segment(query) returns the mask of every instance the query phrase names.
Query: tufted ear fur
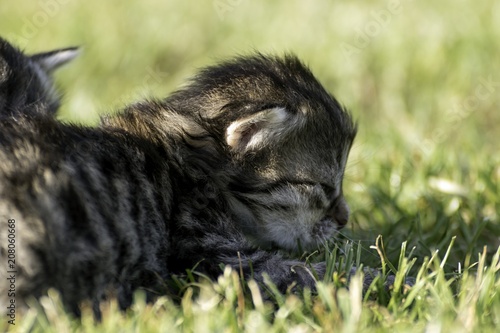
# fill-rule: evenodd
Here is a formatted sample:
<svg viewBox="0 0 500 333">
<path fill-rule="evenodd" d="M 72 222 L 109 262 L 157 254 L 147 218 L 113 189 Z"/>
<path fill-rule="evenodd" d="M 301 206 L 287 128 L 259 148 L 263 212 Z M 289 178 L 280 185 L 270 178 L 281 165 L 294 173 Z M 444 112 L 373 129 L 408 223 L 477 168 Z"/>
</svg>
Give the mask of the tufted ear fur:
<svg viewBox="0 0 500 333">
<path fill-rule="evenodd" d="M 236 120 L 230 124 L 226 131 L 226 142 L 232 151 L 240 154 L 259 149 L 269 145 L 273 142 L 284 138 L 288 133 L 292 131 L 299 125 L 299 121 L 298 117 L 282 107 L 275 107 L 253 114 L 252 116 Z"/>
<path fill-rule="evenodd" d="M 69 48 L 61 49 L 48 52 L 40 53 L 32 55 L 30 58 L 36 63 L 44 70 L 48 73 L 52 72 L 61 66 L 67 63 L 72 60 L 79 55 L 80 51 L 78 47 L 73 47 Z"/>
</svg>

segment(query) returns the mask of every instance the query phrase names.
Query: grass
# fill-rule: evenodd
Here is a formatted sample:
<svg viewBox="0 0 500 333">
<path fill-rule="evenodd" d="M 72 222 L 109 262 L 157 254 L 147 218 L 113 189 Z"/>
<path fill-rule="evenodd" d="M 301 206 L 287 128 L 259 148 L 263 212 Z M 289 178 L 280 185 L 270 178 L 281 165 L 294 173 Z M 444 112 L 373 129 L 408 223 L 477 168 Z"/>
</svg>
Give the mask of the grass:
<svg viewBox="0 0 500 333">
<path fill-rule="evenodd" d="M 293 51 L 306 61 L 328 89 L 350 108 L 359 122 L 359 134 L 352 151 L 343 188 L 352 211 L 352 219 L 336 249 L 312 255 L 311 260 L 328 260 L 342 264 L 318 286 L 318 295 L 274 295 L 277 306 L 262 300 L 251 281 L 245 289 L 236 272 L 225 271 L 217 282 L 200 278 L 178 277 L 178 292 L 148 305 L 140 292 L 131 310 L 120 314 L 114 301 L 104 304 L 102 323 L 95 325 L 88 310 L 78 322 L 65 315 L 54 292 L 18 320 L 10 332 L 174 332 L 178 331 L 195 332 L 342 332 L 494 332 L 500 323 L 499 260 L 500 230 L 500 111 L 500 62 L 500 6 L 493 0 L 476 3 L 461 1 L 399 1 L 399 7 L 385 1 L 320 1 L 314 2 L 219 0 L 198 3 L 152 0 L 130 2 L 89 0 L 85 2 L 49 0 L 37 2 L 23 1 L 0 3 L 1 34 L 30 52 L 77 44 L 85 47 L 80 59 L 57 74 L 57 81 L 66 93 L 60 116 L 62 120 L 93 124 L 98 113 L 108 112 L 146 96 L 165 96 L 195 72 L 197 68 L 238 53 Z M 360 275 L 348 281 L 342 271 L 357 263 L 395 274 L 398 284 L 406 273 L 417 278 L 416 286 L 386 295 L 377 281 L 366 298 L 360 294 Z"/>
</svg>

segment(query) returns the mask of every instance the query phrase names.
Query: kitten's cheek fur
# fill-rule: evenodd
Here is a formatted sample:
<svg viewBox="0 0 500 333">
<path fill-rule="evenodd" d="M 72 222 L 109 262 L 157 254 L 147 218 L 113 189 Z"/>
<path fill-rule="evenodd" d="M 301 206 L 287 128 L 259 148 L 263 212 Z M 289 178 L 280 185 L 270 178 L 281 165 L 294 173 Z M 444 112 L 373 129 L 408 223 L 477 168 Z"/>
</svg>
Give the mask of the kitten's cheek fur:
<svg viewBox="0 0 500 333">
<path fill-rule="evenodd" d="M 340 227 L 331 219 L 321 219 L 316 218 L 312 219 L 298 218 L 278 221 L 276 219 L 273 223 L 268 225 L 266 233 L 271 239 L 270 243 L 278 245 L 279 247 L 289 251 L 306 250 L 314 250 L 323 242 L 334 236 L 336 232 Z"/>
</svg>

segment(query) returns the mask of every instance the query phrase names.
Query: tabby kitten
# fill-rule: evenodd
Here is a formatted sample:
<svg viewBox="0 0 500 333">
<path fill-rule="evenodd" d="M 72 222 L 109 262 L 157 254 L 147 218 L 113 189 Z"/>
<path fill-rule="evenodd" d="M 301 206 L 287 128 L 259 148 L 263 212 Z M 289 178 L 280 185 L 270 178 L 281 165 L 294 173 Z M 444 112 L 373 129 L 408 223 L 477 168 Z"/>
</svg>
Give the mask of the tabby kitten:
<svg viewBox="0 0 500 333">
<path fill-rule="evenodd" d="M 59 67 L 73 59 L 78 53 L 78 49 L 74 47 L 62 49 L 26 56 L 20 51 L 15 48 L 6 41 L 0 38 L 0 119 L 6 116 L 19 115 L 21 114 L 28 115 L 39 112 L 43 112 L 51 114 L 55 114 L 59 106 L 59 96 L 54 88 L 52 79 L 50 75 Z"/>
<path fill-rule="evenodd" d="M 93 300 L 95 312 L 99 314 L 99 302 L 106 296 L 115 295 L 123 309 L 130 305 L 134 289 L 158 290 L 169 276 L 194 267 L 213 278 L 219 276 L 221 264 L 228 265 L 259 281 L 266 272 L 282 292 L 295 281 L 300 287 L 314 287 L 315 279 L 303 262 L 284 258 L 272 249 L 280 248 L 293 252 L 302 249 L 313 249 L 334 236 L 347 223 L 349 211 L 342 193 L 342 182 L 346 160 L 356 132 L 350 116 L 294 55 L 279 57 L 254 54 L 204 69 L 185 87 L 163 100 L 146 101 L 129 106 L 117 114 L 105 116 L 97 128 L 62 124 L 45 112 L 13 121 L 2 121 L 0 139 L 0 239 L 7 239 L 6 221 L 14 218 L 16 230 L 16 299 L 20 302 L 29 296 L 40 297 L 50 286 L 59 290 L 66 305 L 77 314 L 81 300 Z M 7 262 L 7 243 L 0 241 L 1 263 Z M 324 274 L 325 264 L 320 262 L 313 267 L 319 275 Z M 32 67 L 15 68 L 19 78 Z M 2 280 L 0 298 L 8 294 Z M 9 82 L 15 88 L 29 82 Z M 47 90 L 41 89 L 37 91 L 46 98 Z"/>
</svg>

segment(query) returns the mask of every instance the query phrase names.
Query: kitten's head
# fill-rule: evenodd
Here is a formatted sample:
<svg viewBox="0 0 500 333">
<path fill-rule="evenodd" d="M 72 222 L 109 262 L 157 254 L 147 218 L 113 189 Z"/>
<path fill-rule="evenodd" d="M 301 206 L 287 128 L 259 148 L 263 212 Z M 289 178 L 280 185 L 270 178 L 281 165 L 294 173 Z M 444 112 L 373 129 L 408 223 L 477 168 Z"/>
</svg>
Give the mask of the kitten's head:
<svg viewBox="0 0 500 333">
<path fill-rule="evenodd" d="M 349 210 L 343 196 L 342 183 L 347 157 L 356 133 L 356 127 L 347 111 L 322 86 L 308 69 L 294 55 L 280 58 L 258 55 L 236 59 L 231 62 L 206 69 L 198 76 L 187 91 L 197 96 L 195 108 L 201 111 L 201 117 L 212 126 L 212 133 L 225 143 L 233 168 L 238 171 L 230 183 L 230 191 L 233 196 L 232 205 L 244 233 L 257 244 L 264 247 L 277 246 L 289 250 L 312 249 L 331 237 L 348 222 Z M 190 99 L 186 94 L 183 98 Z"/>
<path fill-rule="evenodd" d="M 0 116 L 12 115 L 21 112 L 25 112 L 26 107 L 36 110 L 38 106 L 43 106 L 44 112 L 55 113 L 59 105 L 59 97 L 54 88 L 51 75 L 54 70 L 71 60 L 78 54 L 78 48 L 69 48 L 40 53 L 28 56 L 4 40 L 0 38 Z"/>
</svg>

